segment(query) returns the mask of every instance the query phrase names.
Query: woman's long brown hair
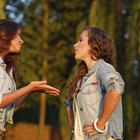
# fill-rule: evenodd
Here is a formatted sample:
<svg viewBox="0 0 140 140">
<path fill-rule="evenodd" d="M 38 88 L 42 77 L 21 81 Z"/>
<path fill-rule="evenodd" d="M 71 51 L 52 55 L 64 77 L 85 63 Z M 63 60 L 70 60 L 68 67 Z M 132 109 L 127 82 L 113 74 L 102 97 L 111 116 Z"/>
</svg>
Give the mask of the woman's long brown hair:
<svg viewBox="0 0 140 140">
<path fill-rule="evenodd" d="M 102 59 L 108 63 L 109 63 L 114 66 L 115 66 L 115 49 L 110 38 L 107 33 L 98 28 L 94 27 L 88 27 L 83 31 L 88 31 L 88 39 L 89 37 L 88 43 L 91 47 L 91 55 L 92 59 L 97 58 L 96 60 L 101 59 Z M 79 66 L 78 72 L 77 73 L 73 79 L 70 85 L 68 99 L 70 99 L 72 98 L 77 86 L 77 82 L 83 78 L 87 72 L 87 68 L 84 62 L 82 62 Z"/>
<path fill-rule="evenodd" d="M 18 24 L 12 21 L 5 19 L 1 19 L 0 22 L 0 54 L 6 54 L 9 50 L 10 44 L 12 39 L 14 38 L 17 33 L 17 32 L 20 28 Z M 10 69 L 13 68 L 13 74 L 15 81 L 17 77 L 16 75 L 15 68 L 15 61 L 19 60 L 18 54 L 16 53 L 9 53 L 11 54 L 7 54 L 4 59 L 5 64 L 7 65 L 6 68 L 7 73 L 9 73 Z"/>
</svg>

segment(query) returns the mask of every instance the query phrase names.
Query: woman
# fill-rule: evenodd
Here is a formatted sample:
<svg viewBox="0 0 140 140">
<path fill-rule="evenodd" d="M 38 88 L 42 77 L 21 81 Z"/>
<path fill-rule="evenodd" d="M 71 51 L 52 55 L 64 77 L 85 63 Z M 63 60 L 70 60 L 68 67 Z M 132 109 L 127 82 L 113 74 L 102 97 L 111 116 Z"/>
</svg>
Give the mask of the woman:
<svg viewBox="0 0 140 140">
<path fill-rule="evenodd" d="M 16 87 L 15 80 L 16 76 L 15 69 L 15 61 L 17 60 L 17 56 L 20 51 L 21 47 L 22 43 L 23 45 L 23 41 L 21 38 L 21 32 L 18 24 L 11 21 L 5 19 L 1 19 L 0 22 L 0 139 L 2 139 L 3 133 L 5 130 L 5 128 L 6 122 L 13 123 L 13 115 L 14 111 L 18 109 L 19 107 L 31 92 L 36 91 L 41 91 L 49 93 L 51 95 L 57 96 L 59 94 L 59 90 L 55 88 L 48 85 L 46 81 L 36 81 L 32 82 L 26 86 L 17 90 Z"/>
<path fill-rule="evenodd" d="M 70 87 L 69 98 L 66 100 L 68 117 L 69 117 L 69 121 L 74 133 L 73 140 L 102 140 L 123 139 L 122 113 L 122 105 L 121 96 L 124 90 L 124 83 L 120 75 L 114 68 L 115 59 L 114 50 L 112 43 L 109 37 L 105 32 L 98 28 L 87 27 L 82 33 L 78 42 L 73 46 L 75 55 L 75 59 L 82 61 L 77 74 L 73 80 Z M 73 110 L 70 109 L 73 104 Z"/>
</svg>

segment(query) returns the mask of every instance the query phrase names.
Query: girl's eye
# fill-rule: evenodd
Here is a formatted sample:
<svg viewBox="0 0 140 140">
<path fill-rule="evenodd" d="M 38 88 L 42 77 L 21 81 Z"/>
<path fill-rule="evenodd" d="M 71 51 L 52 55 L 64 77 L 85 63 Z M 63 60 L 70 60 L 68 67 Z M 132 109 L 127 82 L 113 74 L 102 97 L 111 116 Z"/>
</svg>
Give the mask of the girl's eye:
<svg viewBox="0 0 140 140">
<path fill-rule="evenodd" d="M 21 37 L 21 33 L 19 33 L 18 36 Z"/>
<path fill-rule="evenodd" d="M 83 40 L 81 39 L 78 41 L 81 42 Z"/>
</svg>

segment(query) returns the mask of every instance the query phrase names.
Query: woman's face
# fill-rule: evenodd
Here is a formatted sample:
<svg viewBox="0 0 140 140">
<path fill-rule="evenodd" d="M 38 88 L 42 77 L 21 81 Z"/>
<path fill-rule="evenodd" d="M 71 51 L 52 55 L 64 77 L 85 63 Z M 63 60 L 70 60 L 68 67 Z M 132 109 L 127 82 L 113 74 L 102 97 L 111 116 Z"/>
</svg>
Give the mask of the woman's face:
<svg viewBox="0 0 140 140">
<path fill-rule="evenodd" d="M 85 62 L 87 59 L 91 58 L 91 56 L 90 52 L 91 48 L 88 43 L 88 39 L 89 41 L 88 36 L 88 31 L 84 30 L 86 31 L 83 31 L 81 35 L 80 34 L 80 38 L 79 41 L 75 44 L 74 44 L 73 48 L 74 46 L 75 59 L 80 60 Z"/>
<path fill-rule="evenodd" d="M 9 49 L 9 53 L 16 53 L 20 52 L 21 46 L 23 44 L 23 40 L 21 38 L 21 33 L 20 28 L 17 32 L 17 34 L 15 36 L 11 41 L 10 48 Z"/>
</svg>

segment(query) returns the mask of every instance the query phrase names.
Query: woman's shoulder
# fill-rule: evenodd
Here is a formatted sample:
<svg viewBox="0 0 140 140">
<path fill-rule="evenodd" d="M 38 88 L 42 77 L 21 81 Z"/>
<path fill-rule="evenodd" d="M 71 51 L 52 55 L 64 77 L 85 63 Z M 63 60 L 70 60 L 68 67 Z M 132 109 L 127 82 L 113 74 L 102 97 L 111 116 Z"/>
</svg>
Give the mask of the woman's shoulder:
<svg viewBox="0 0 140 140">
<path fill-rule="evenodd" d="M 103 79 L 104 78 L 109 74 L 115 74 L 116 72 L 115 68 L 110 64 L 106 62 L 102 59 L 101 59 L 99 60 L 98 61 L 98 68 L 96 70 L 97 76 L 99 79 Z"/>
<path fill-rule="evenodd" d="M 98 70 L 102 72 L 103 70 L 103 72 L 106 71 L 115 71 L 115 68 L 110 64 L 106 62 L 102 59 L 99 59 L 98 62 Z"/>
</svg>

